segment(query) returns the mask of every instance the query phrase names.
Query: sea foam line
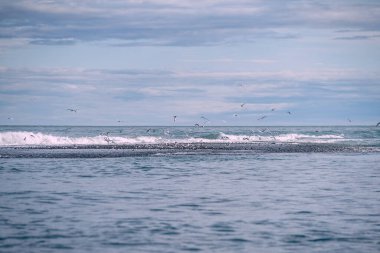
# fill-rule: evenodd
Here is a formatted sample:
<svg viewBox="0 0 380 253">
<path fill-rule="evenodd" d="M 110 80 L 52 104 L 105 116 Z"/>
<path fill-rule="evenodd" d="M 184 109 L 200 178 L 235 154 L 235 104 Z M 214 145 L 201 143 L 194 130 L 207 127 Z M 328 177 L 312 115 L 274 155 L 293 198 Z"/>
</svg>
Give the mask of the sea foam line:
<svg viewBox="0 0 380 253">
<path fill-rule="evenodd" d="M 156 136 L 139 136 L 135 137 L 121 136 L 115 136 L 99 135 L 91 137 L 84 136 L 80 137 L 56 136 L 56 135 L 23 131 L 18 131 L 16 132 L 0 132 L 0 146 L 10 146 L 39 145 L 101 145 L 114 144 L 118 145 L 133 144 L 151 144 L 174 143 L 239 143 L 262 142 L 305 143 L 333 143 L 344 139 L 343 135 L 315 135 L 297 134 L 293 133 L 276 135 L 242 135 L 226 134 L 221 132 L 211 139 L 197 137 L 175 138 Z"/>
<path fill-rule="evenodd" d="M 134 138 L 115 136 L 116 137 L 111 137 L 103 135 L 100 135 L 92 137 L 75 137 L 59 136 L 48 134 L 29 132 L 24 131 L 20 132 L 4 132 L 0 133 L 0 146 L 19 145 L 94 145 L 117 144 L 121 144 L 158 143 L 161 138 L 159 137 L 146 136 L 142 136 Z"/>
</svg>

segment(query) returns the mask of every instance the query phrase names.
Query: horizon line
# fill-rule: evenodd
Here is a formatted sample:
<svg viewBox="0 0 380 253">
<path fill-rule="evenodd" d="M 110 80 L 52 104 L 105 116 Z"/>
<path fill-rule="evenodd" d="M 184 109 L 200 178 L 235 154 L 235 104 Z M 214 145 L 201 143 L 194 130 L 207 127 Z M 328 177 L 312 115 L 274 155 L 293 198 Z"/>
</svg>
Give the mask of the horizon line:
<svg viewBox="0 0 380 253">
<path fill-rule="evenodd" d="M 197 127 L 193 125 L 37 125 L 33 124 L 21 125 L 22 124 L 14 125 L 4 125 L 0 124 L 0 127 Z M 343 126 L 348 127 L 368 127 L 375 126 L 376 128 L 376 124 L 370 125 L 362 125 L 342 124 L 336 124 L 332 125 L 205 125 L 200 128 L 207 127 L 339 127 Z"/>
</svg>

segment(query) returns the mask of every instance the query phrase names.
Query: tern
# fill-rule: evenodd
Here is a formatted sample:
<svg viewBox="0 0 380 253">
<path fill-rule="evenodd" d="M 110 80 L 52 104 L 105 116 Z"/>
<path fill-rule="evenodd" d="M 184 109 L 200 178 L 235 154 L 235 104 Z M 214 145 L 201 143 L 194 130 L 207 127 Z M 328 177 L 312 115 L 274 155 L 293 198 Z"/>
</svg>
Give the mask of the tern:
<svg viewBox="0 0 380 253">
<path fill-rule="evenodd" d="M 151 132 L 155 132 L 155 129 L 150 128 L 146 130 L 147 133 Z"/>
<path fill-rule="evenodd" d="M 211 121 L 209 119 L 203 116 L 201 116 L 201 120 L 202 119 L 206 121 Z"/>
<path fill-rule="evenodd" d="M 175 114 L 173 117 L 174 124 L 176 121 L 177 116 Z"/>
<path fill-rule="evenodd" d="M 115 144 L 115 141 L 111 139 L 107 136 L 105 138 L 104 136 L 104 140 L 108 143 L 107 144 L 113 143 L 111 144 Z"/>
<path fill-rule="evenodd" d="M 267 118 L 267 116 L 263 116 L 257 119 L 258 120 L 262 120 L 266 118 Z"/>
<path fill-rule="evenodd" d="M 68 108 L 67 110 L 73 112 L 75 112 L 76 114 L 77 110 L 77 109 Z"/>
</svg>

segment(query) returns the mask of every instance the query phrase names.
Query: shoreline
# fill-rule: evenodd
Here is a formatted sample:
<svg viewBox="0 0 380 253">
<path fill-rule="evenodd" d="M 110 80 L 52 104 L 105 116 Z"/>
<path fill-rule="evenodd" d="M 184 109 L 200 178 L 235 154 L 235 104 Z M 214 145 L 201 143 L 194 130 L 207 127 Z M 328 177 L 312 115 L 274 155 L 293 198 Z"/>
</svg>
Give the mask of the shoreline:
<svg viewBox="0 0 380 253">
<path fill-rule="evenodd" d="M 161 155 L 175 155 L 179 154 L 186 155 L 209 155 L 222 154 L 226 155 L 249 154 L 272 153 L 380 153 L 380 147 L 374 146 L 320 143 L 269 143 L 176 143 L 152 144 L 139 144 L 117 145 L 108 144 L 106 145 L 73 145 L 51 146 L 16 146 L 0 147 L 0 158 L 102 158 Z"/>
</svg>

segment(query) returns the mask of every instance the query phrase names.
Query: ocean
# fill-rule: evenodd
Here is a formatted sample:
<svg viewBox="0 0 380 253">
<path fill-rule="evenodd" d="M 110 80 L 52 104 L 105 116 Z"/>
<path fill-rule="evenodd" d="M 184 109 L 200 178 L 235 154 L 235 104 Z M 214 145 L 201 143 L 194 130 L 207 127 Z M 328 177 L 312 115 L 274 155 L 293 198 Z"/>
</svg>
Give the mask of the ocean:
<svg viewBox="0 0 380 253">
<path fill-rule="evenodd" d="M 368 126 L 263 127 L 139 127 L 35 126 L 0 126 L 0 252 L 265 252 L 380 252 L 380 127 Z"/>
</svg>

